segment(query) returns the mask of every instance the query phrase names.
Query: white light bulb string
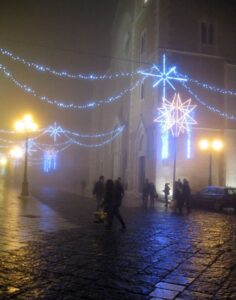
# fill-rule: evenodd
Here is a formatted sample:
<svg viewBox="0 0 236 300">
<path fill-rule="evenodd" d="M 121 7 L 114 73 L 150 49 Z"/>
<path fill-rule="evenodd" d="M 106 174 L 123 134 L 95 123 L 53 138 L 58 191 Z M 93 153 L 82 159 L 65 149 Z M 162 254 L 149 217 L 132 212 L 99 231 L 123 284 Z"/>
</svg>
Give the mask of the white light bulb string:
<svg viewBox="0 0 236 300">
<path fill-rule="evenodd" d="M 21 63 L 26 66 L 42 73 L 49 73 L 56 76 L 66 78 L 72 79 L 93 80 L 108 80 L 126 77 L 132 77 L 138 74 L 138 71 L 132 72 L 120 72 L 113 74 L 106 74 L 98 75 L 94 74 L 72 73 L 65 71 L 59 71 L 44 65 L 32 62 L 31 62 L 13 54 L 13 53 L 5 49 L 1 48 L 0 49 L 0 54 L 9 58 L 14 61 L 20 62 Z"/>
<path fill-rule="evenodd" d="M 224 118 L 232 121 L 236 121 L 236 116 L 229 114 L 225 112 L 223 112 L 219 109 L 214 106 L 207 104 L 207 102 L 201 99 L 196 93 L 192 91 L 190 87 L 189 87 L 184 83 L 182 83 L 182 84 L 186 90 L 187 90 L 189 94 L 193 96 L 196 101 L 205 107 L 209 110 L 213 112 L 218 114 L 219 115 Z"/>
<path fill-rule="evenodd" d="M 41 100 L 42 101 L 52 105 L 54 105 L 60 108 L 67 109 L 79 109 L 83 110 L 88 109 L 92 109 L 100 106 L 104 104 L 109 104 L 117 101 L 123 98 L 127 93 L 131 92 L 135 89 L 144 81 L 145 77 L 137 80 L 130 88 L 127 88 L 122 91 L 118 94 L 114 96 L 110 96 L 106 98 L 102 99 L 99 99 L 88 102 L 84 104 L 68 103 L 66 103 L 66 100 L 62 100 L 50 98 L 46 96 L 39 95 L 33 88 L 27 85 L 20 83 L 12 74 L 6 67 L 1 64 L 0 65 L 0 69 L 6 77 L 10 80 L 18 87 L 23 90 L 27 93 Z"/>
</svg>

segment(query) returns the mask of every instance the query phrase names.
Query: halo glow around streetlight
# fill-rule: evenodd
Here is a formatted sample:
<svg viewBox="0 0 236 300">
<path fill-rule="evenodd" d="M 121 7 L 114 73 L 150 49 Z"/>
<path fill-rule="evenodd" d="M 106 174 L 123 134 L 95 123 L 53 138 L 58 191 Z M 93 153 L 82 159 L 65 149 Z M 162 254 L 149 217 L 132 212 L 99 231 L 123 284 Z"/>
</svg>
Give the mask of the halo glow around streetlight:
<svg viewBox="0 0 236 300">
<path fill-rule="evenodd" d="M 34 122 L 32 116 L 29 114 L 25 114 L 27 115 L 24 115 L 23 119 L 15 122 L 15 126 L 14 126 L 16 131 L 19 132 L 23 133 L 32 132 L 36 131 L 38 129 L 38 125 Z"/>
<path fill-rule="evenodd" d="M 222 150 L 223 146 L 223 142 L 220 140 L 214 140 L 212 143 L 212 147 L 215 151 L 219 151 Z"/>
<path fill-rule="evenodd" d="M 6 157 L 2 157 L 1 159 L 0 157 L 0 165 L 2 166 L 6 166 L 7 162 L 7 158 Z"/>
<path fill-rule="evenodd" d="M 200 149 L 204 150 L 208 150 L 210 145 L 209 144 L 208 140 L 204 139 L 200 141 L 199 144 Z"/>
<path fill-rule="evenodd" d="M 15 159 L 17 159 L 22 158 L 24 153 L 22 148 L 18 146 L 16 146 L 10 150 L 10 156 Z"/>
</svg>

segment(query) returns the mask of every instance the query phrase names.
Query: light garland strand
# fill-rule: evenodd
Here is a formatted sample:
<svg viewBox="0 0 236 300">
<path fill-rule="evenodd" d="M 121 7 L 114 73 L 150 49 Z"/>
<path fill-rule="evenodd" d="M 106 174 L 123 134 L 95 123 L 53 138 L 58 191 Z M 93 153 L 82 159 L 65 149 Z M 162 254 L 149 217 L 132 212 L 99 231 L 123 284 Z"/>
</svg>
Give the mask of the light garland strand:
<svg viewBox="0 0 236 300">
<path fill-rule="evenodd" d="M 0 54 L 9 58 L 15 61 L 19 62 L 28 67 L 40 72 L 45 73 L 49 73 L 56 76 L 66 78 L 74 79 L 91 80 L 107 80 L 116 79 L 122 77 L 132 77 L 138 74 L 138 71 L 134 72 L 122 72 L 109 75 L 104 74 L 102 75 L 91 74 L 73 73 L 75 74 L 65 71 L 60 71 L 53 69 L 48 66 L 46 66 L 25 60 L 25 59 L 15 55 L 11 52 L 5 49 L 1 48 L 0 49 Z"/>
<path fill-rule="evenodd" d="M 92 135 L 77 133 L 78 132 L 73 132 L 69 130 L 65 130 L 65 133 L 68 135 L 72 135 L 82 138 L 100 138 L 111 135 L 116 134 L 114 133 L 119 132 L 123 129 L 124 125 L 118 127 L 113 130 L 107 132 L 96 134 L 90 134 Z"/>
<path fill-rule="evenodd" d="M 193 79 L 187 76 L 188 75 L 183 75 L 179 73 L 178 74 L 178 75 L 186 78 L 187 79 L 186 81 L 190 82 L 199 86 L 205 89 L 207 89 L 213 92 L 219 93 L 225 95 L 232 96 L 236 96 L 236 91 L 224 89 L 225 88 L 221 88 L 211 85 L 210 84 L 201 82 L 195 79 Z"/>
<path fill-rule="evenodd" d="M 208 104 L 200 98 L 197 94 L 192 91 L 190 87 L 183 83 L 183 85 L 188 92 L 194 97 L 197 102 L 204 106 L 209 110 L 215 113 L 216 113 L 222 117 L 229 120 L 236 121 L 236 116 L 229 114 L 225 112 L 223 112 L 219 109 L 213 106 Z"/>
<path fill-rule="evenodd" d="M 104 141 L 100 143 L 94 144 L 80 143 L 82 142 L 77 141 L 74 139 L 72 139 L 73 144 L 74 144 L 85 147 L 92 148 L 97 148 L 105 145 L 111 142 L 122 133 L 125 127 L 123 127 L 120 131 L 114 134 L 111 138 Z"/>
<path fill-rule="evenodd" d="M 100 106 L 104 104 L 109 104 L 115 102 L 119 100 L 125 95 L 130 92 L 131 92 L 136 88 L 143 82 L 145 78 L 140 79 L 135 82 L 130 88 L 127 88 L 122 91 L 118 94 L 117 95 L 108 97 L 104 99 L 98 99 L 87 103 L 82 105 L 78 104 L 70 103 L 65 103 L 64 100 L 53 99 L 46 96 L 43 96 L 39 95 L 35 92 L 33 88 L 21 83 L 16 79 L 15 78 L 7 68 L 1 64 L 0 65 L 0 69 L 6 77 L 12 81 L 16 86 L 22 89 L 27 93 L 33 96 L 38 98 L 42 101 L 52 105 L 55 105 L 60 108 L 67 109 L 79 109 L 83 110 L 88 109 L 92 109 Z"/>
</svg>

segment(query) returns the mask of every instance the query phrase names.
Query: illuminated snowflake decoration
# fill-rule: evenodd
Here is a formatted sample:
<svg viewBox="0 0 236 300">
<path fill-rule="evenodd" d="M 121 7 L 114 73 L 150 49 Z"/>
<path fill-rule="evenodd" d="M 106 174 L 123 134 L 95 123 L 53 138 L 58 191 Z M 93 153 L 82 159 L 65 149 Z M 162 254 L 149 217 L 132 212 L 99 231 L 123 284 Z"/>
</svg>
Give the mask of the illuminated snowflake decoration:
<svg viewBox="0 0 236 300">
<path fill-rule="evenodd" d="M 52 149 L 48 149 L 50 150 L 45 151 L 44 155 L 44 159 L 43 166 L 44 172 L 48 172 L 54 170 L 56 170 L 57 164 L 57 152 L 54 150 Z"/>
<path fill-rule="evenodd" d="M 36 143 L 32 140 L 34 139 L 29 139 L 28 142 L 28 155 L 31 156 L 32 156 L 34 152 L 37 152 L 36 145 L 35 147 Z M 25 146 L 26 146 L 24 141 L 22 144 L 22 147 L 24 154 L 26 149 Z"/>
<path fill-rule="evenodd" d="M 155 87 L 161 83 L 163 84 L 163 89 L 165 89 L 166 83 L 174 90 L 175 90 L 175 88 L 171 81 L 187 81 L 187 79 L 176 75 L 176 66 L 170 67 L 172 68 L 167 68 L 166 63 L 166 59 L 164 54 L 163 56 L 162 71 L 160 71 L 157 65 L 154 65 L 151 70 L 151 72 L 139 71 L 139 73 L 143 75 L 152 77 L 156 78 L 155 83 L 154 81 L 153 87 Z M 165 95 L 162 96 L 165 97 Z"/>
<path fill-rule="evenodd" d="M 180 95 L 175 93 L 172 102 L 168 101 L 167 99 L 163 98 L 163 102 L 162 107 L 158 109 L 160 115 L 153 121 L 158 122 L 163 124 L 163 127 L 165 131 L 171 130 L 173 136 L 179 136 L 180 133 L 184 133 L 184 131 L 190 131 L 190 126 L 198 123 L 192 118 L 191 114 L 196 107 L 196 105 L 192 105 L 191 103 L 191 99 L 185 100 L 187 101 L 182 102 Z"/>
<path fill-rule="evenodd" d="M 55 143 L 58 136 L 59 138 L 63 132 L 64 134 L 64 131 L 62 127 L 61 126 L 57 126 L 56 122 L 55 121 L 54 125 L 49 127 L 49 128 L 46 130 L 47 134 L 48 132 L 51 137 L 53 137 Z"/>
</svg>

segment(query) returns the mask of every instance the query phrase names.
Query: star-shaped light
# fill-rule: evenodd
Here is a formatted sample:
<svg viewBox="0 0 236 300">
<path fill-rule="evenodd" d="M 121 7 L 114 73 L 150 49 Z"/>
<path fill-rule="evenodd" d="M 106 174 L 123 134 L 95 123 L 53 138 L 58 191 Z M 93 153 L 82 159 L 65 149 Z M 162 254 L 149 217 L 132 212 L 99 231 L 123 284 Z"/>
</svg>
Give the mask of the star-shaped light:
<svg viewBox="0 0 236 300">
<path fill-rule="evenodd" d="M 62 127 L 61 126 L 57 126 L 56 122 L 55 121 L 54 125 L 49 127 L 46 131 L 48 133 L 49 133 L 50 136 L 54 136 L 53 137 L 55 143 L 58 136 L 59 138 L 61 134 L 65 132 L 64 131 Z"/>
<path fill-rule="evenodd" d="M 147 76 L 155 77 L 156 79 L 155 84 L 154 82 L 153 87 L 155 87 L 161 83 L 163 83 L 163 89 L 166 85 L 167 82 L 174 91 L 175 89 L 175 88 L 171 81 L 187 81 L 187 79 L 176 75 L 176 67 L 174 66 L 170 68 L 167 68 L 166 63 L 166 59 L 164 54 L 163 57 L 162 71 L 160 71 L 157 65 L 154 65 L 151 70 L 153 71 L 151 72 L 139 71 L 140 74 Z M 163 95 L 164 97 L 166 96 L 164 95 Z"/>
<path fill-rule="evenodd" d="M 191 114 L 196 107 L 196 105 L 192 105 L 191 103 L 191 99 L 185 100 L 187 101 L 182 102 L 180 95 L 175 93 L 172 102 L 168 101 L 167 99 L 163 98 L 163 102 L 162 107 L 158 109 L 160 115 L 153 121 L 158 122 L 163 124 L 163 129 L 167 131 L 170 130 L 174 136 L 179 136 L 180 133 L 184 133 L 185 129 L 187 131 L 189 130 L 191 125 L 194 125 L 198 123 L 192 118 Z"/>
</svg>

